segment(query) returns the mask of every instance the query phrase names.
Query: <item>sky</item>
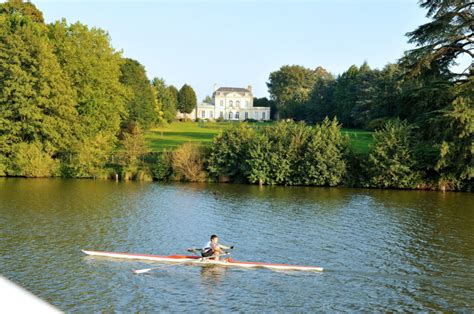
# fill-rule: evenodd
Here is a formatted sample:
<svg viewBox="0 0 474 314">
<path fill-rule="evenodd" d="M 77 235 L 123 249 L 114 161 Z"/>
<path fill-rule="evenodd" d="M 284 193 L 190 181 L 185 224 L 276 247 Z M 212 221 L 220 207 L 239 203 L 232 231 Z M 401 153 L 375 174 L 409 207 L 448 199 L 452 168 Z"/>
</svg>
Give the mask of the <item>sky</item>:
<svg viewBox="0 0 474 314">
<path fill-rule="evenodd" d="M 195 89 L 199 101 L 213 92 L 215 83 L 219 86 L 244 87 L 252 85 L 255 98 L 268 96 L 266 83 L 270 73 L 285 65 L 300 65 L 310 68 L 321 66 L 335 75 L 341 74 L 353 64 L 360 65 L 366 60 L 371 67 L 380 68 L 400 58 L 405 50 L 413 48 L 407 41 L 405 34 L 426 22 L 425 11 L 419 7 L 416 0 L 305 0 L 262 0 L 258 1 L 242 0 L 231 0 L 119 1 L 106 0 L 98 1 L 72 1 L 32 0 L 43 13 L 47 23 L 64 18 L 70 23 L 78 21 L 91 27 L 102 28 L 109 33 L 114 48 L 122 52 L 124 57 L 135 59 L 144 65 L 149 78 L 159 77 L 179 88 L 186 83 Z"/>
</svg>

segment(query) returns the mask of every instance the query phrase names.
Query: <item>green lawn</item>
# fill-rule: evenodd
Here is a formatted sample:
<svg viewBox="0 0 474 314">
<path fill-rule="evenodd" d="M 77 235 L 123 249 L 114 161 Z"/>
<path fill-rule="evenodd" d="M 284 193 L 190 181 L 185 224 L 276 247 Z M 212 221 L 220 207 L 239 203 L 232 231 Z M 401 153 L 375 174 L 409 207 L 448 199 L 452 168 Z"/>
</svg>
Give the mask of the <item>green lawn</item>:
<svg viewBox="0 0 474 314">
<path fill-rule="evenodd" d="M 197 142 L 207 144 L 211 142 L 213 137 L 223 129 L 239 122 L 208 122 L 204 123 L 186 122 L 175 122 L 165 127 L 152 129 L 146 133 L 145 137 L 152 151 L 158 152 L 165 150 L 171 150 L 186 142 Z M 367 153 L 369 144 L 372 142 L 372 132 L 352 129 L 343 129 L 342 133 L 349 135 L 351 141 L 351 145 L 356 152 L 361 153 Z M 272 123 L 265 122 L 267 123 L 252 123 L 252 125 L 259 126 L 271 125 Z"/>
</svg>

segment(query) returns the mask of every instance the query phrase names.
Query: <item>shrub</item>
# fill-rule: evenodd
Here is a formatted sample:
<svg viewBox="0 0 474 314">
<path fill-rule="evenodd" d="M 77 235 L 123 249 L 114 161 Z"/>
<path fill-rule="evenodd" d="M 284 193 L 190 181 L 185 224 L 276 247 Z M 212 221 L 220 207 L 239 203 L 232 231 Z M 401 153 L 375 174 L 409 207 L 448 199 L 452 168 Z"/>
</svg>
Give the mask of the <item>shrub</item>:
<svg viewBox="0 0 474 314">
<path fill-rule="evenodd" d="M 346 173 L 346 164 L 344 159 L 344 155 L 347 149 L 347 145 L 348 141 L 347 137 L 342 135 L 340 131 L 340 126 L 335 118 L 333 121 L 326 118 L 321 125 L 314 126 L 314 128 L 303 155 L 303 167 L 300 171 L 300 175 L 303 179 L 303 183 L 307 185 L 316 185 L 321 186 L 326 185 L 331 186 L 335 186 L 341 183 Z"/>
<path fill-rule="evenodd" d="M 59 165 L 59 161 L 52 158 L 51 154 L 47 152 L 41 143 L 26 143 L 25 142 L 14 145 L 12 152 L 13 152 L 11 160 L 11 168 L 8 172 L 9 175 L 31 177 L 50 177 L 58 174 Z"/>
<path fill-rule="evenodd" d="M 165 151 L 162 153 L 157 153 L 151 161 L 147 161 L 150 166 L 152 175 L 155 180 L 162 181 L 168 181 L 171 177 L 173 173 L 172 162 L 172 153 Z"/>
<path fill-rule="evenodd" d="M 84 178 L 88 178 L 101 176 L 104 168 L 110 155 L 110 146 L 109 148 L 110 139 L 100 133 L 97 133 L 94 138 L 85 139 L 81 142 L 74 145 L 74 146 L 69 153 L 63 156 L 63 162 L 61 166 L 61 172 L 63 176 L 67 177 Z"/>
<path fill-rule="evenodd" d="M 412 128 L 407 122 L 398 120 L 388 121 L 382 129 L 374 133 L 374 142 L 369 154 L 367 166 L 367 172 L 370 178 L 369 186 L 385 188 L 412 188 L 416 186 L 420 177 L 419 173 L 416 169 L 416 162 L 414 156 L 414 142 L 412 134 Z"/>
<path fill-rule="evenodd" d="M 201 148 L 195 144 L 191 143 L 186 143 L 182 145 L 172 153 L 172 164 L 173 172 L 175 179 L 194 182 L 201 182 L 205 180 L 206 176 L 204 169 L 204 162 L 202 154 Z"/>
<path fill-rule="evenodd" d="M 245 124 L 240 124 L 225 130 L 214 138 L 210 146 L 207 161 L 207 168 L 210 175 L 217 177 L 224 176 L 229 178 L 234 181 L 245 178 L 245 165 L 244 161 L 248 159 L 248 151 L 251 140 L 255 135 L 255 131 Z"/>
</svg>

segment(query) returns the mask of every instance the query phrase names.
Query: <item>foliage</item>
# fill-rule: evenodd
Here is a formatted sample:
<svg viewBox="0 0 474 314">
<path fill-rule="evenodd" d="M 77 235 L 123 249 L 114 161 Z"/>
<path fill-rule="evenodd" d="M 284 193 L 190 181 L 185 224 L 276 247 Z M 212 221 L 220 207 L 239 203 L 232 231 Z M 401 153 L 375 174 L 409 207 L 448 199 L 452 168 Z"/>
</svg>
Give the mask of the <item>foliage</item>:
<svg viewBox="0 0 474 314">
<path fill-rule="evenodd" d="M 202 149 L 198 145 L 191 143 L 186 143 L 182 145 L 172 153 L 172 166 L 173 172 L 175 179 L 184 181 L 197 182 L 201 182 L 206 179 L 206 175 L 204 167 L 204 161 Z"/>
<path fill-rule="evenodd" d="M 173 154 L 170 152 L 165 151 L 161 153 L 155 153 L 153 160 L 148 162 L 151 166 L 151 171 L 154 179 L 161 181 L 166 181 L 170 180 L 173 174 L 172 161 Z"/>
<path fill-rule="evenodd" d="M 93 136 L 89 136 L 72 146 L 70 150 L 62 157 L 62 163 L 61 172 L 64 177 L 86 178 L 97 178 L 102 174 L 110 155 L 110 139 L 108 135 L 103 135 L 102 133 L 98 133 Z"/>
<path fill-rule="evenodd" d="M 88 152 L 80 153 L 79 149 L 88 145 L 93 146 L 90 150 L 102 157 L 110 153 L 115 145 L 122 120 L 126 118 L 125 101 L 129 95 L 126 88 L 120 83 L 121 71 L 121 66 L 124 62 L 120 55 L 112 48 L 109 37 L 105 31 L 95 28 L 90 28 L 78 22 L 69 25 L 63 20 L 48 25 L 48 35 L 54 46 L 54 51 L 64 72 L 69 79 L 71 88 L 73 89 L 75 106 L 79 115 L 80 130 L 74 134 L 79 144 L 71 148 L 74 154 L 85 164 L 98 165 L 96 158 Z M 88 166 L 83 168 L 84 164 L 79 167 L 81 176 L 91 172 L 96 173 L 95 166 L 91 168 Z M 85 160 L 86 156 L 91 156 L 90 162 Z"/>
<path fill-rule="evenodd" d="M 314 70 L 295 65 L 292 66 L 287 65 L 283 66 L 277 71 L 270 73 L 269 80 L 267 84 L 271 99 L 276 102 L 278 110 L 281 114 L 281 118 L 291 117 L 291 113 L 286 112 L 286 106 L 289 102 L 298 103 L 303 103 L 308 100 L 314 84 L 317 78 L 320 77 L 328 78 L 333 77 L 324 68 L 319 67 Z"/>
<path fill-rule="evenodd" d="M 180 112 L 190 114 L 196 106 L 197 102 L 196 95 L 194 91 L 191 86 L 190 86 L 186 84 L 185 83 L 179 91 L 178 96 L 178 107 L 177 107 Z"/>
<path fill-rule="evenodd" d="M 177 100 L 176 95 L 173 91 L 173 86 L 166 86 L 164 79 L 154 78 L 152 82 L 152 85 L 156 92 L 156 97 L 158 105 L 163 113 L 164 119 L 168 122 L 172 122 L 176 117 L 176 112 Z"/>
<path fill-rule="evenodd" d="M 55 55 L 50 41 L 46 35 L 46 29 L 43 24 L 35 23 L 26 15 L 21 15 L 15 11 L 10 14 L 0 14 L 0 153 L 5 158 L 17 164 L 13 159 L 18 158 L 18 154 L 35 154 L 42 157 L 39 159 L 56 158 L 59 153 L 68 149 L 74 143 L 74 135 L 78 131 L 77 114 L 75 107 L 73 93 L 67 76 L 63 73 Z M 21 166 L 16 173 L 21 172 Z M 41 154 L 48 154 L 47 158 Z M 25 147 L 30 147 L 29 152 Z"/>
<path fill-rule="evenodd" d="M 207 96 L 203 99 L 203 103 L 212 104 L 212 99 L 209 95 L 205 95 Z"/>
<path fill-rule="evenodd" d="M 407 34 L 410 43 L 416 44 L 417 48 L 408 51 L 402 60 L 410 76 L 419 76 L 435 68 L 447 69 L 456 64 L 457 60 L 464 56 L 470 57 L 471 61 L 474 56 L 474 36 L 473 27 L 474 13 L 473 9 L 474 3 L 469 0 L 420 0 L 421 7 L 428 10 L 427 17 L 432 20 L 420 26 L 415 30 Z M 449 72 L 451 79 L 461 84 L 469 84 L 472 91 L 472 80 L 468 79 L 473 75 L 473 62 L 463 71 L 459 73 Z"/>
<path fill-rule="evenodd" d="M 328 185 L 332 186 L 340 184 L 345 173 L 345 164 L 343 160 L 343 155 L 347 145 L 347 140 L 340 132 L 340 127 L 336 120 L 331 121 L 326 119 L 322 125 L 312 128 L 300 123 L 282 121 L 274 125 L 255 130 L 245 125 L 226 130 L 214 140 L 209 149 L 208 166 L 209 173 L 214 176 L 227 176 L 234 181 L 245 177 L 250 183 L 266 184 L 295 185 Z"/>
<path fill-rule="evenodd" d="M 140 127 L 138 123 L 130 123 L 128 129 L 123 133 L 123 137 L 122 142 L 123 150 L 121 155 L 123 164 L 129 168 L 136 169 L 139 165 L 140 159 L 147 151 L 147 144 L 144 137 Z"/>
<path fill-rule="evenodd" d="M 30 143 L 23 142 L 14 145 L 11 158 L 11 168 L 7 170 L 8 174 L 12 176 L 37 177 L 49 177 L 57 175 L 59 164 L 58 160 L 52 158 L 52 154 L 46 150 L 41 143 L 36 142 Z"/>
<path fill-rule="evenodd" d="M 37 23 L 44 24 L 44 20 L 42 12 L 37 9 L 35 5 L 30 2 L 25 2 L 22 0 L 8 0 L 1 4 L 0 5 L 0 15 L 12 15 L 16 14 L 20 16 L 24 16 L 29 18 L 33 22 Z"/>
<path fill-rule="evenodd" d="M 347 138 L 342 135 L 340 131 L 340 126 L 336 119 L 332 120 L 326 119 L 314 129 L 303 153 L 300 173 L 298 177 L 303 179 L 302 181 L 305 185 L 332 186 L 336 186 L 341 183 L 346 173 L 346 163 L 344 160 L 344 154 L 347 148 Z"/>
<path fill-rule="evenodd" d="M 121 69 L 122 74 L 120 80 L 129 90 L 131 95 L 128 100 L 126 107 L 128 114 L 128 122 L 135 122 L 141 125 L 146 129 L 150 127 L 156 123 L 158 119 L 158 116 L 155 108 L 157 100 L 154 94 L 143 65 L 141 65 L 138 61 L 126 58 L 124 64 L 122 64 Z"/>
<path fill-rule="evenodd" d="M 474 162 L 472 158 L 474 151 L 474 110 L 473 97 L 459 97 L 453 101 L 451 107 L 443 112 L 442 119 L 447 128 L 442 142 L 439 149 L 440 154 L 435 169 L 440 172 L 440 185 L 447 186 L 452 189 L 467 189 L 472 190 L 473 186 L 474 170 Z"/>
<path fill-rule="evenodd" d="M 416 160 L 414 158 L 414 147 L 415 145 L 412 133 L 412 127 L 407 122 L 398 120 L 393 120 L 386 123 L 384 127 L 380 130 L 375 132 L 374 139 L 374 143 L 369 155 L 367 166 L 367 172 L 370 177 L 370 186 L 385 188 L 414 188 L 419 182 L 420 174 L 417 170 Z"/>
<path fill-rule="evenodd" d="M 250 143 L 255 135 L 254 129 L 245 124 L 239 124 L 239 125 L 226 129 L 221 133 L 215 136 L 210 146 L 207 161 L 207 169 L 210 175 L 217 177 L 222 176 L 229 177 L 231 180 L 238 181 L 243 178 L 242 164 L 245 159 L 246 161 Z"/>
</svg>

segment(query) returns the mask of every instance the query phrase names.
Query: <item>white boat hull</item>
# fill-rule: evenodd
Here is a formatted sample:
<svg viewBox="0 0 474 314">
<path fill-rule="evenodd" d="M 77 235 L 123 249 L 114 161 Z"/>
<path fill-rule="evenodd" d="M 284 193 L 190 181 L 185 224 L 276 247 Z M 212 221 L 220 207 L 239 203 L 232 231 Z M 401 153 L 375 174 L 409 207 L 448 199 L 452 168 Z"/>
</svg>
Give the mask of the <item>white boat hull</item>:
<svg viewBox="0 0 474 314">
<path fill-rule="evenodd" d="M 313 271 L 323 272 L 323 268 L 316 266 L 305 266 L 295 265 L 279 264 L 255 262 L 223 261 L 225 260 L 216 261 L 208 259 L 202 260 L 200 256 L 191 256 L 179 255 L 165 256 L 145 254 L 136 254 L 112 252 L 82 250 L 82 252 L 88 255 L 95 256 L 115 258 L 137 260 L 143 260 L 161 262 L 177 263 L 184 264 L 188 263 L 202 265 L 214 265 L 230 267 L 230 266 L 235 267 L 254 268 L 258 267 L 279 270 L 290 270 Z"/>
</svg>

